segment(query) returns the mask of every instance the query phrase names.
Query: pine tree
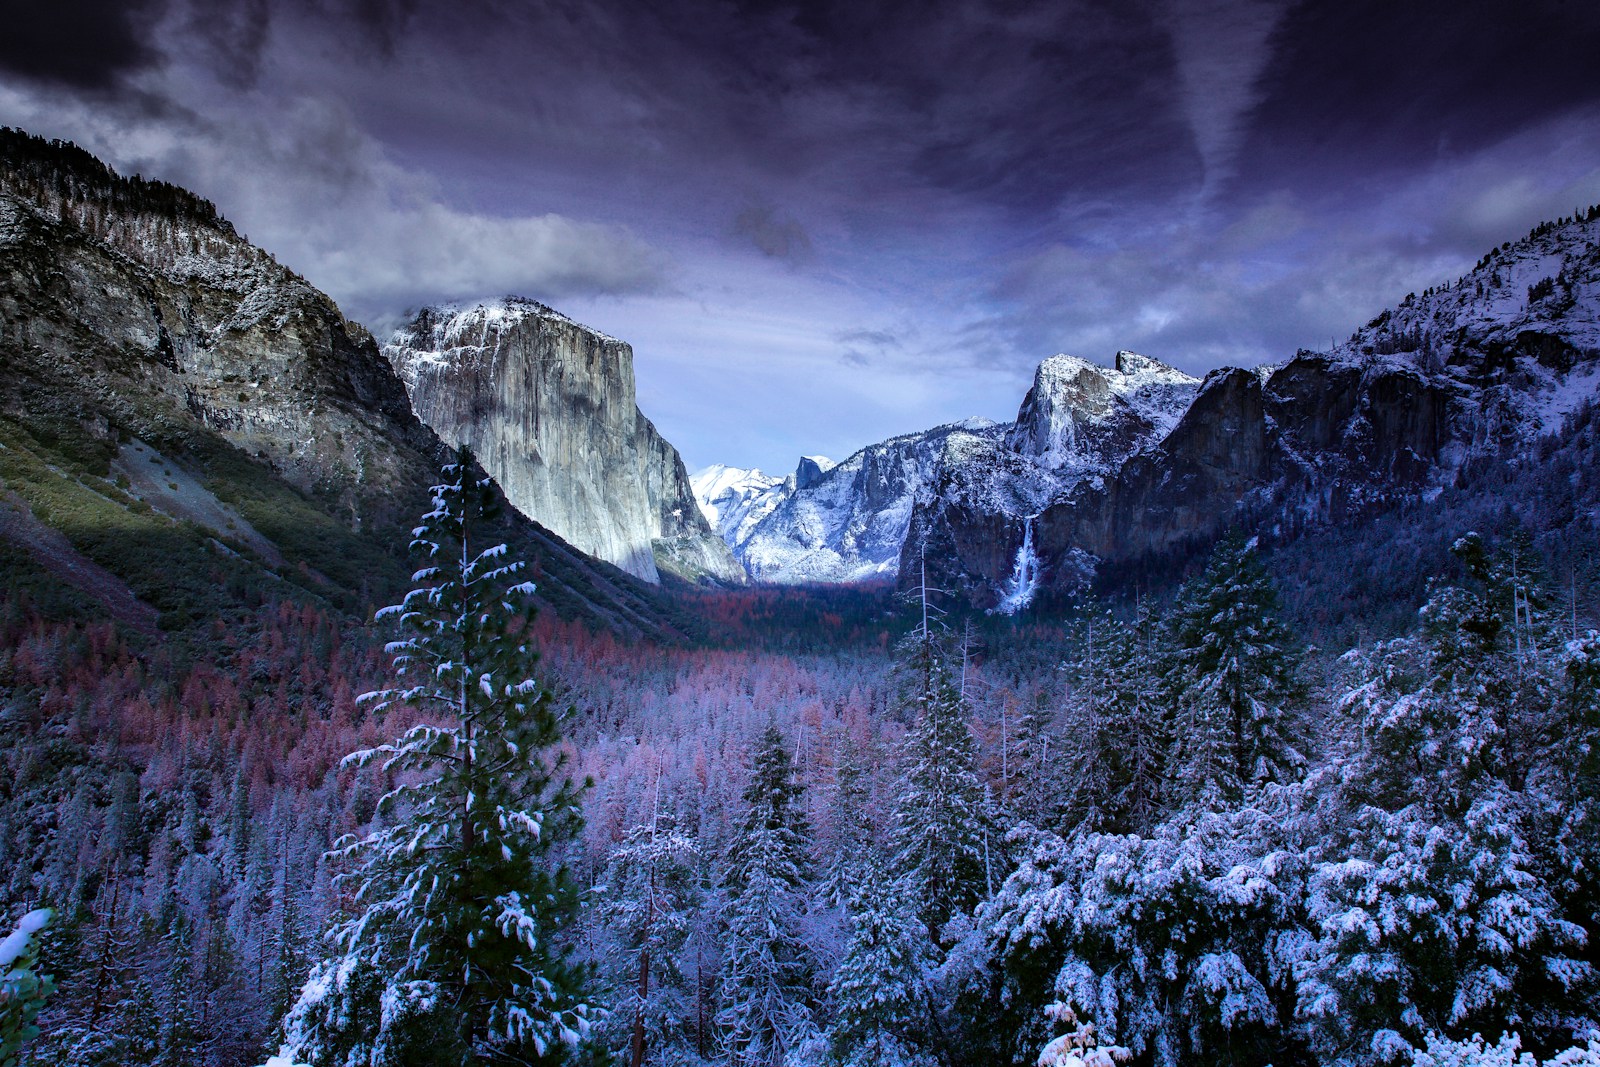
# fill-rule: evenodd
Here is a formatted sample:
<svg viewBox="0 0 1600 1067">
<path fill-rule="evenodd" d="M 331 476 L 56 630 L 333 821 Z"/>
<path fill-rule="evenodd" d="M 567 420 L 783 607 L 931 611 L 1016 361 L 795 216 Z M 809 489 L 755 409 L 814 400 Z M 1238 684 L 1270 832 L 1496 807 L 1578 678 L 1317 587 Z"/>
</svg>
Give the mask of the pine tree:
<svg viewBox="0 0 1600 1067">
<path fill-rule="evenodd" d="M 850 939 L 843 959 L 827 992 L 834 1019 L 828 1034 L 833 1057 L 845 1067 L 908 1067 L 930 1061 L 922 1039 L 929 1003 L 929 973 L 933 960 L 932 948 L 920 920 L 906 910 L 885 870 L 876 864 L 867 864 L 849 905 Z"/>
<path fill-rule="evenodd" d="M 1287 780 L 1304 762 L 1295 707 L 1300 697 L 1294 639 L 1277 615 L 1277 594 L 1253 544 L 1234 533 L 1219 543 L 1204 573 L 1181 593 L 1173 621 L 1174 665 L 1169 677 L 1177 709 L 1170 770 L 1178 800 L 1212 806 L 1238 798 L 1248 786 Z"/>
<path fill-rule="evenodd" d="M 895 872 L 907 888 L 932 940 L 939 942 L 943 928 L 953 915 L 969 913 L 1004 873 L 997 836 L 993 832 L 992 803 L 978 774 L 976 746 L 967 721 L 967 708 L 940 642 L 928 631 L 913 635 L 902 669 L 906 687 L 905 702 L 916 717 L 901 752 L 901 775 L 905 789 L 898 798 L 893 839 Z"/>
<path fill-rule="evenodd" d="M 1148 829 L 1157 818 L 1164 785 L 1165 761 L 1171 741 L 1161 698 L 1157 657 L 1151 641 L 1156 628 L 1148 612 L 1144 610 L 1132 626 L 1107 613 L 1093 615 L 1083 623 L 1076 653 L 1064 665 L 1075 684 L 1075 720 L 1066 734 L 1062 763 L 1066 785 L 1066 828 L 1095 832 L 1136 832 Z"/>
<path fill-rule="evenodd" d="M 347 866 L 340 880 L 354 889 L 357 910 L 328 933 L 339 953 L 317 965 L 286 1020 L 287 1053 L 314 1065 L 458 1065 L 555 1059 L 577 1044 L 589 1027 L 578 970 L 566 960 L 560 939 L 577 903 L 573 878 L 552 852 L 579 829 L 578 792 L 556 747 L 563 716 L 531 673 L 536 658 L 519 629 L 532 614 L 532 584 L 516 580 L 523 564 L 506 562 L 505 544 L 478 545 L 498 509 L 494 489 L 463 450 L 445 473 L 411 545 L 425 563 L 413 580 L 424 583 L 378 617 L 396 619 L 404 636 L 387 646 L 404 685 L 365 696 L 380 710 L 409 705 L 426 718 L 393 743 L 351 754 L 344 763 L 357 768 L 376 763 L 401 783 L 378 801 L 379 826 L 363 837 L 341 841 L 333 854 Z"/>
<path fill-rule="evenodd" d="M 746 812 L 729 856 L 727 953 L 723 977 L 723 1007 L 719 1015 L 730 1060 L 737 1067 L 776 1067 L 815 1030 L 811 1021 L 813 960 L 801 927 L 808 869 L 809 827 L 799 803 L 802 787 L 796 780 L 783 736 L 774 723 L 765 732 L 754 760 L 751 780 L 744 793 Z"/>
<path fill-rule="evenodd" d="M 831 823 L 833 831 L 827 852 L 829 859 L 820 894 L 821 901 L 831 906 L 841 906 L 847 902 L 854 888 L 860 881 L 865 858 L 872 845 L 873 834 L 869 810 L 870 788 L 862 753 L 848 738 L 840 744 L 835 771 L 834 802 Z"/>
<path fill-rule="evenodd" d="M 605 966 L 612 986 L 619 991 L 611 1009 L 608 1028 L 625 1034 L 630 1066 L 641 1067 L 652 1050 L 687 1041 L 693 996 L 681 957 L 700 895 L 694 872 L 701 855 L 696 843 L 676 829 L 670 813 L 658 812 L 646 823 L 633 828 L 611 856 L 603 885 L 599 922 L 616 945 Z"/>
<path fill-rule="evenodd" d="M 195 949 L 193 934 L 188 920 L 179 913 L 163 940 L 167 956 L 163 987 L 165 997 L 159 1041 L 160 1051 L 155 1061 L 156 1067 L 180 1067 L 194 1062 L 202 1051 L 201 1046 L 205 1036 L 200 1027 L 194 1005 L 196 994 L 193 978 Z"/>
</svg>

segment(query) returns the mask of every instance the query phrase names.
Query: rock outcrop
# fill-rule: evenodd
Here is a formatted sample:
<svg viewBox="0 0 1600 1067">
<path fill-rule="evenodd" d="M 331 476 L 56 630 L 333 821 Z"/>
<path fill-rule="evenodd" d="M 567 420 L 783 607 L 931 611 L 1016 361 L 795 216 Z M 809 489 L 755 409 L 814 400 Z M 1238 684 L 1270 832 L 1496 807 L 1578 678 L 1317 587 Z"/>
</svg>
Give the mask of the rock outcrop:
<svg viewBox="0 0 1600 1067">
<path fill-rule="evenodd" d="M 405 392 L 365 328 L 346 320 L 328 297 L 236 233 L 211 204 L 173 186 L 120 177 L 82 150 L 5 130 L 0 133 L 0 342 L 8 352 L 8 403 L 32 408 L 91 395 L 106 407 L 111 421 L 137 436 L 163 436 L 192 421 L 270 465 L 299 490 L 337 502 L 352 525 L 392 517 L 394 486 L 416 484 L 434 439 L 411 415 Z"/>
<path fill-rule="evenodd" d="M 415 413 L 448 443 L 469 446 L 515 508 L 583 550 L 653 583 L 663 570 L 691 580 L 742 581 L 743 571 L 701 514 L 680 456 L 637 408 L 631 346 L 583 326 L 535 301 L 511 298 L 424 309 L 383 348 L 406 387 Z"/>
<path fill-rule="evenodd" d="M 121 176 L 78 147 L 0 128 L 0 457 L 0 496 L 18 517 L 0 525 L 0 538 L 54 572 L 105 568 L 160 614 L 162 628 L 189 626 L 196 610 L 223 610 L 241 588 L 326 598 L 360 614 L 411 574 L 403 549 L 448 451 L 412 411 L 404 385 L 367 331 L 344 318 L 332 300 L 237 233 L 212 204 L 176 186 Z M 561 612 L 624 633 L 676 640 L 681 621 L 653 589 L 573 548 L 535 523 L 513 514 L 494 528 L 533 567 L 541 599 Z M 109 581 L 81 583 L 117 617 L 148 630 Z M 677 459 L 665 442 L 654 442 L 655 469 Z M 693 516 L 694 500 L 681 488 L 674 506 Z M 32 535 L 40 521 L 66 539 Z"/>
<path fill-rule="evenodd" d="M 1011 567 L 1027 516 L 1035 515 L 1083 481 L 1111 475 L 1126 456 L 1160 438 L 1174 424 L 1199 385 L 1197 380 L 1147 357 L 1121 351 L 1112 367 L 1100 367 L 1072 356 L 1058 355 L 1041 362 L 1014 424 L 972 419 L 868 446 L 837 465 L 804 457 L 791 477 L 716 509 L 718 526 L 754 579 L 775 582 L 849 581 L 901 573 L 907 544 L 944 560 L 934 567 L 955 577 L 979 574 L 979 586 L 995 568 Z"/>
<path fill-rule="evenodd" d="M 1176 419 L 1102 476 L 1082 480 L 1033 519 L 1033 541 L 1048 588 L 1068 591 L 1097 568 L 1153 567 L 1207 546 L 1233 525 L 1280 542 L 1317 527 L 1352 522 L 1405 503 L 1429 499 L 1453 483 L 1468 462 L 1514 460 L 1600 389 L 1600 215 L 1541 226 L 1522 241 L 1503 245 L 1457 282 L 1404 300 L 1328 352 L 1301 352 L 1277 368 L 1215 370 Z M 944 491 L 921 504 L 908 536 L 935 561 L 938 580 L 985 606 L 998 602 L 1027 527 L 1000 507 L 972 504 Z M 1031 395 L 1008 442 L 1044 454 L 1053 442 L 1086 439 L 1077 412 L 1098 411 L 1113 438 L 1122 420 L 1110 414 L 1107 392 L 1085 366 L 1062 366 L 1052 375 L 1066 384 L 1054 395 L 1071 397 L 1067 415 Z"/>
</svg>

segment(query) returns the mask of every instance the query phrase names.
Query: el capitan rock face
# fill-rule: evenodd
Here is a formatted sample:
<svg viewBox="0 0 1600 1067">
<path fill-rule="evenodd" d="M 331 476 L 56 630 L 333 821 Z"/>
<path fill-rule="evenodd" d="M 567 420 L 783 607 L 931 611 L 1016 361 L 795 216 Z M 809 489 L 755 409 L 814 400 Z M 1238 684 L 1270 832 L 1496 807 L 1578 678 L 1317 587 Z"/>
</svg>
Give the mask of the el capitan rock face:
<svg viewBox="0 0 1600 1067">
<path fill-rule="evenodd" d="M 636 407 L 632 347 L 581 325 L 534 301 L 512 298 L 424 309 L 383 348 L 405 384 L 416 414 L 448 443 L 469 446 L 515 508 L 589 553 L 651 582 L 664 570 L 692 580 L 742 581 L 744 572 L 702 516 L 680 456 Z"/>
</svg>

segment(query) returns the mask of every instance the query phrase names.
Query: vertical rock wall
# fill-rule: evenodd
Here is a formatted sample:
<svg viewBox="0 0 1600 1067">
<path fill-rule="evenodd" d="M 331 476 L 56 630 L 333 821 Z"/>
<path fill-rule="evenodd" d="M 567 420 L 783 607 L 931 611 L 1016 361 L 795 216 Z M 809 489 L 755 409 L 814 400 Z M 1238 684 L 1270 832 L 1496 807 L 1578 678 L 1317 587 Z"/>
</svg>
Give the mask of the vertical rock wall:
<svg viewBox="0 0 1600 1067">
<path fill-rule="evenodd" d="M 397 332 L 383 350 L 406 385 L 416 414 L 449 444 L 469 446 L 515 507 L 580 549 L 647 580 L 658 581 L 661 569 L 692 580 L 741 581 L 744 573 L 698 510 L 681 457 L 637 409 L 631 346 L 584 327 L 534 301 L 510 299 L 424 309 L 409 326 Z"/>
</svg>

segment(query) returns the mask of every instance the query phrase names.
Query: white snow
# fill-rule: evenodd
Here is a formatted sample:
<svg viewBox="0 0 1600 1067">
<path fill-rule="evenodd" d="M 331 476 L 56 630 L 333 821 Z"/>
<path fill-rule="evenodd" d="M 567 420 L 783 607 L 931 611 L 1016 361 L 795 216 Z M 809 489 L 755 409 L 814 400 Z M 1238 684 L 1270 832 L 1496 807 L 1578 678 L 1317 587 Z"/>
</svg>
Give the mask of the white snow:
<svg viewBox="0 0 1600 1067">
<path fill-rule="evenodd" d="M 624 344 L 617 339 L 584 325 L 537 301 L 515 296 L 443 303 L 425 309 L 434 321 L 424 337 L 414 324 L 395 330 L 384 348 L 404 378 L 408 373 L 414 377 L 416 368 L 420 364 L 447 366 L 467 355 L 498 349 L 500 336 L 528 318 L 573 326 L 590 334 L 605 344 Z M 404 361 L 394 361 L 394 351 L 404 351 Z"/>
<path fill-rule="evenodd" d="M 1557 432 L 1561 429 L 1564 419 L 1588 401 L 1595 399 L 1600 392 L 1600 362 L 1576 368 L 1537 398 L 1536 416 L 1538 425 L 1542 432 L 1548 434 Z"/>
<path fill-rule="evenodd" d="M 0 973 L 9 970 L 18 958 L 24 954 L 32 938 L 47 926 L 53 913 L 50 909 L 36 909 L 24 915 L 13 932 L 0 942 Z"/>
<path fill-rule="evenodd" d="M 691 475 L 690 481 L 698 506 L 712 526 L 718 529 L 724 507 L 732 507 L 781 484 L 783 480 L 766 475 L 757 468 L 743 468 L 722 464 L 713 464 Z"/>
</svg>

